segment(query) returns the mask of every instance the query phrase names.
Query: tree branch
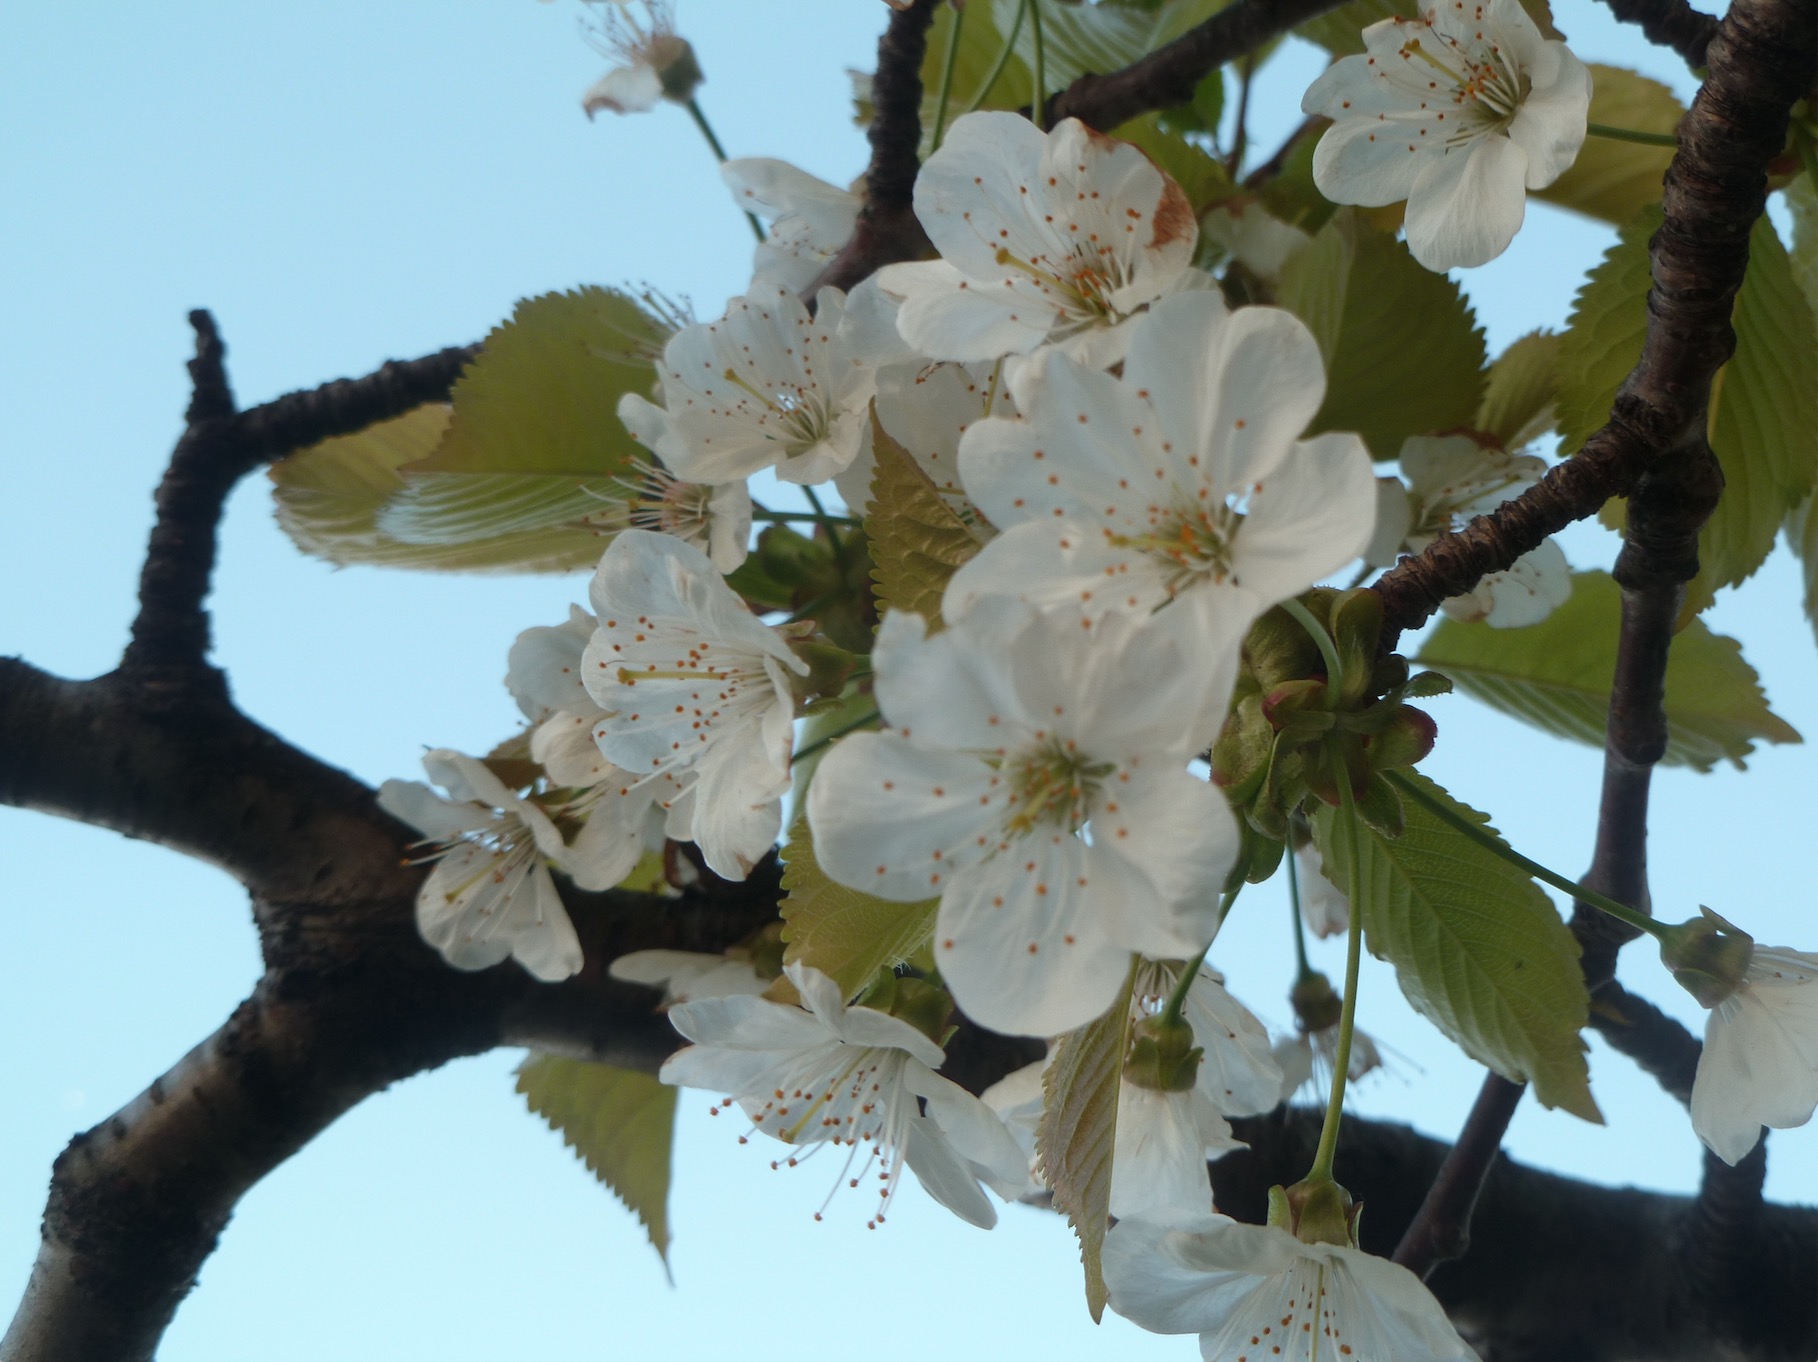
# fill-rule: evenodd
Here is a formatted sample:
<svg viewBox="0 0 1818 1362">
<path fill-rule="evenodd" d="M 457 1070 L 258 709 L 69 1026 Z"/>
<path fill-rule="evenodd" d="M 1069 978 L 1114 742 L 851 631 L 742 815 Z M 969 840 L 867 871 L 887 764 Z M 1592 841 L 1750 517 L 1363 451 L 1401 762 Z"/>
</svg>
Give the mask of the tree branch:
<svg viewBox="0 0 1818 1362">
<path fill-rule="evenodd" d="M 1638 25 L 1648 39 L 1658 45 L 1669 47 L 1680 55 L 1689 67 L 1696 69 L 1705 66 L 1706 52 L 1718 29 L 1718 19 L 1693 9 L 1683 0 L 1605 0 L 1617 20 Z"/>
</svg>

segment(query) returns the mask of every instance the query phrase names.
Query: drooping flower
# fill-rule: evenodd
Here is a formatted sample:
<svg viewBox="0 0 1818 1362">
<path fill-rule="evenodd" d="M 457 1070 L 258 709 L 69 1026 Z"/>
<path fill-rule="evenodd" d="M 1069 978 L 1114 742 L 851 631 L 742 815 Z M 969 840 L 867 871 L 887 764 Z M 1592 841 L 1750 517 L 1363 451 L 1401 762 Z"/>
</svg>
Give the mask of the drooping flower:
<svg viewBox="0 0 1818 1362">
<path fill-rule="evenodd" d="M 628 392 L 621 400 L 617 413 L 629 431 L 679 477 L 705 484 L 736 483 L 768 467 L 783 481 L 803 484 L 827 481 L 854 461 L 869 433 L 868 409 L 876 381 L 875 329 L 857 291 L 851 301 L 836 289 L 821 289 L 813 316 L 786 285 L 760 279 L 746 296 L 733 299 L 719 321 L 683 327 L 667 342 L 660 367 L 662 405 Z"/>
<path fill-rule="evenodd" d="M 665 1007 L 700 999 L 735 996 L 755 996 L 767 990 L 770 980 L 761 975 L 751 959 L 729 955 L 655 949 L 628 953 L 614 959 L 607 970 L 611 978 L 663 989 Z"/>
<path fill-rule="evenodd" d="M 1323 1102 L 1335 1071 L 1343 1000 L 1323 973 L 1309 970 L 1302 974 L 1289 993 L 1295 1016 L 1295 1034 L 1277 1042 L 1272 1050 L 1282 1073 L 1281 1101 L 1288 1102 L 1302 1088 L 1311 1084 L 1315 1100 Z M 1354 1026 L 1346 1070 L 1348 1080 L 1355 1080 L 1382 1066 L 1381 1053 L 1369 1034 Z"/>
<path fill-rule="evenodd" d="M 1349 901 L 1345 892 L 1326 876 L 1322 854 L 1309 836 L 1308 840 L 1293 845 L 1300 911 L 1305 927 L 1320 939 L 1346 932 L 1349 925 Z"/>
<path fill-rule="evenodd" d="M 504 785 L 481 761 L 448 749 L 433 749 L 424 756 L 426 774 L 449 793 L 446 799 L 418 781 L 386 780 L 378 795 L 382 808 L 425 833 L 436 866 L 419 890 L 416 911 L 419 933 L 454 968 L 477 971 L 513 957 L 537 979 L 553 982 L 577 973 L 583 962 L 581 947 L 552 880 L 548 863 L 553 860 L 594 888 L 604 888 L 585 859 L 573 856 L 556 826 L 542 809 Z"/>
<path fill-rule="evenodd" d="M 1111 1308 L 1142 1327 L 1158 1333 L 1198 1333 L 1204 1362 L 1324 1362 L 1327 1358 L 1357 1362 L 1477 1362 L 1477 1354 L 1460 1339 L 1433 1296 L 1410 1270 L 1342 1244 L 1303 1242 L 1288 1230 L 1240 1223 L 1220 1214 L 1158 1209 L 1120 1220 L 1106 1235 L 1103 1263 Z"/>
<path fill-rule="evenodd" d="M 1302 98 L 1302 111 L 1335 120 L 1315 150 L 1312 173 L 1320 191 L 1335 202 L 1377 207 L 1407 200 L 1405 227 L 1410 252 L 1432 271 L 1484 264 L 1506 249 L 1524 218 L 1526 191 L 1549 186 L 1575 161 L 1586 134 L 1591 88 L 1590 72 L 1561 42 L 1545 40 L 1518 0 L 1439 0 L 1415 19 L 1386 19 L 1362 30 L 1366 53 L 1343 58 L 1324 71 Z"/>
<path fill-rule="evenodd" d="M 1043 606 L 1071 603 L 1094 614 L 1114 609 L 1172 617 L 1182 633 L 1235 640 L 1270 606 L 1305 589 L 1358 555 L 1370 539 L 1377 497 L 1368 452 L 1357 435 L 1342 432 L 1298 439 L 1322 402 L 1326 379 L 1317 343 L 1302 323 L 1278 308 L 1245 308 L 1227 316 L 1215 295 L 1193 293 L 1160 302 L 1136 325 L 1120 379 L 1045 351 L 1011 381 L 1021 420 L 985 419 L 970 425 L 960 445 L 963 485 L 986 516 L 1004 532 L 961 568 L 948 588 L 944 609 L 951 615 L 987 594 L 1014 593 Z M 1207 741 L 1222 718 L 1227 692 L 1199 722 Z"/>
<path fill-rule="evenodd" d="M 1546 461 L 1534 456 L 1512 454 L 1464 435 L 1409 437 L 1402 447 L 1399 464 L 1408 479 L 1406 525 L 1400 549 L 1419 554 L 1440 535 L 1463 527 L 1471 518 L 1485 514 L 1533 486 L 1547 470 Z M 1570 566 L 1557 542 L 1550 537 L 1505 570 L 1486 575 L 1471 592 L 1442 601 L 1441 610 L 1464 623 L 1480 619 L 1493 628 L 1523 627 L 1541 622 L 1572 595 Z"/>
<path fill-rule="evenodd" d="M 976 112 L 957 119 L 916 178 L 913 205 L 941 260 L 888 266 L 878 276 L 881 288 L 903 300 L 898 326 L 915 350 L 935 358 L 971 361 L 1028 353 L 1045 344 L 1059 344 L 1092 367 L 1108 367 L 1124 354 L 1124 326 L 1143 307 L 1182 288 L 1206 287 L 1208 277 L 1190 268 L 1198 230 L 1186 195 L 1140 151 L 1067 118 L 1046 134 L 1016 113 Z"/>
<path fill-rule="evenodd" d="M 590 119 L 599 111 L 626 113 L 649 111 L 661 100 L 687 105 L 703 78 L 691 45 L 676 33 L 672 7 L 664 0 L 644 0 L 645 22 L 632 16 L 630 0 L 611 0 L 599 6 L 605 13 L 592 37 L 600 52 L 618 63 L 583 93 L 582 104 Z"/>
<path fill-rule="evenodd" d="M 753 616 L 701 551 L 668 535 L 628 529 L 603 554 L 589 591 L 599 623 L 583 653 L 582 685 L 603 714 L 592 733 L 607 759 L 642 783 L 668 778 L 679 790 L 670 809 L 668 835 L 696 842 L 712 870 L 729 879 L 743 879 L 775 841 L 781 826 L 781 797 L 789 789 L 795 703 L 790 676 L 805 676 L 810 669 L 793 654 L 782 635 Z"/>
<path fill-rule="evenodd" d="M 1136 951 L 1158 958 L 1196 957 L 1216 931 L 1218 890 L 1238 848 L 1237 827 L 1221 794 L 1185 769 L 1197 749 L 1182 715 L 1198 712 L 1207 686 L 1229 694 L 1237 649 L 1193 645 L 1122 615 L 1108 615 L 1088 629 L 1079 612 L 1040 612 L 1008 598 L 994 596 L 929 638 L 920 616 L 892 612 L 883 623 L 873 655 L 877 697 L 890 730 L 847 736 L 823 759 L 807 799 L 819 864 L 835 879 L 894 902 L 941 897 L 934 937 L 936 961 L 958 1004 L 974 1021 L 1006 1033 L 1054 1035 L 1091 1021 L 1111 1003 Z"/>
<path fill-rule="evenodd" d="M 625 495 L 608 501 L 601 509 L 586 516 L 583 523 L 600 534 L 613 535 L 631 527 L 671 535 L 703 550 L 722 573 L 733 572 L 746 559 L 753 517 L 749 490 L 743 480 L 714 485 L 682 481 L 661 467 L 642 460 L 632 460 L 629 475 L 614 479 Z"/>
<path fill-rule="evenodd" d="M 780 160 L 769 158 L 737 158 L 722 163 L 721 174 L 741 208 L 772 223 L 766 240 L 755 249 L 754 277 L 777 281 L 796 293 L 806 289 L 852 236 L 862 202 L 859 196 L 841 189 Z"/>
<path fill-rule="evenodd" d="M 848 1006 L 836 983 L 818 970 L 792 963 L 784 970 L 802 998 L 801 1008 L 749 996 L 697 997 L 667 1013 L 676 1029 L 694 1043 L 667 1060 L 658 1074 L 667 1083 L 730 1093 L 761 1132 L 792 1145 L 870 1146 L 862 1174 L 876 1166 L 880 1203 L 872 1224 L 883 1221 L 904 1165 L 914 1170 L 928 1194 L 971 1224 L 989 1229 L 997 1217 L 979 1182 L 1013 1197 L 1024 1182 L 1023 1157 L 1003 1124 L 983 1103 L 934 1071 L 946 1058 L 940 1046 L 907 1022 L 871 1008 Z"/>
</svg>

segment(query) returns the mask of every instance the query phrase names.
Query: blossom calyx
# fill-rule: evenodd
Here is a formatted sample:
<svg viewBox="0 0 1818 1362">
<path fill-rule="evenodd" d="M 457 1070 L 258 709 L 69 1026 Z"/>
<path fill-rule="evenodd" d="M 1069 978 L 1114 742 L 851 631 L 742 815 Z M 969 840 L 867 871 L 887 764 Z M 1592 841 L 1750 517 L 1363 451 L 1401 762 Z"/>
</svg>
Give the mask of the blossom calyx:
<svg viewBox="0 0 1818 1362">
<path fill-rule="evenodd" d="M 1123 1080 L 1135 1086 L 1159 1092 L 1188 1092 L 1194 1090 L 1204 1050 L 1194 1044 L 1193 1027 L 1182 1018 L 1162 1015 L 1143 1019 L 1135 1024 L 1130 1054 L 1124 1065 Z"/>
<path fill-rule="evenodd" d="M 1712 1008 L 1733 995 L 1742 984 L 1756 945 L 1753 938 L 1708 908 L 1701 906 L 1701 917 L 1664 930 L 1660 936 L 1660 958 L 1678 982 L 1705 1008 Z"/>
<path fill-rule="evenodd" d="M 1342 1015 L 1342 1001 L 1325 974 L 1315 971 L 1306 971 L 1297 979 L 1290 992 L 1289 999 L 1294 1011 L 1299 1029 L 1308 1033 L 1322 1032 L 1337 1025 Z"/>
<path fill-rule="evenodd" d="M 1302 1243 L 1323 1243 L 1356 1249 L 1356 1222 L 1361 1209 L 1345 1188 L 1328 1178 L 1309 1178 L 1285 1189 L 1279 1185 L 1272 1187 L 1268 1195 L 1268 1226 L 1293 1233 Z"/>
<path fill-rule="evenodd" d="M 907 1023 L 943 1049 L 958 1029 L 952 1022 L 953 1003 L 950 995 L 938 985 L 914 976 L 889 973 L 879 978 L 863 992 L 853 1005 L 874 1009 Z"/>
<path fill-rule="evenodd" d="M 858 659 L 848 651 L 817 636 L 791 640 L 788 645 L 799 661 L 808 667 L 806 674 L 791 678 L 792 689 L 799 706 L 818 699 L 838 697 L 858 665 Z"/>
</svg>

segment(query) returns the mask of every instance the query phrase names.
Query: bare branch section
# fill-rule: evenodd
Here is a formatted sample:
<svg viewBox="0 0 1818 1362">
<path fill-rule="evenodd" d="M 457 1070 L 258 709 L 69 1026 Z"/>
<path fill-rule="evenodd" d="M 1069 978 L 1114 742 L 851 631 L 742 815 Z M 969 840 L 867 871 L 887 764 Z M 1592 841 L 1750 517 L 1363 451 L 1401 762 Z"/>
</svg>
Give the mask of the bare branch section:
<svg viewBox="0 0 1818 1362">
<path fill-rule="evenodd" d="M 1718 30 L 1718 19 L 1692 8 L 1682 0 L 1605 0 L 1617 20 L 1638 25 L 1648 39 L 1658 45 L 1669 47 L 1680 55 L 1689 67 L 1697 70 L 1705 65 L 1707 51 Z"/>
<path fill-rule="evenodd" d="M 1818 10 L 1804 0 L 1737 0 L 1707 55 L 1710 73 L 1680 128 L 1680 147 L 1665 180 L 1665 222 L 1653 241 L 1649 323 L 1641 358 L 1618 394 L 1609 423 L 1526 493 L 1401 563 L 1376 585 L 1384 600 L 1388 648 L 1402 631 L 1422 624 L 1445 598 L 1469 590 L 1488 572 L 1504 569 L 1550 534 L 1595 512 L 1610 496 L 1627 495 L 1652 505 L 1652 521 L 1645 535 L 1632 533 L 1617 570 L 1626 587 L 1649 581 L 1682 582 L 1687 556 L 1695 564 L 1696 533 L 1714 504 L 1722 480 L 1702 435 L 1711 379 L 1735 348 L 1729 317 L 1747 267 L 1749 231 L 1765 206 L 1766 166 L 1784 145 L 1789 111 L 1813 81 Z"/>
</svg>

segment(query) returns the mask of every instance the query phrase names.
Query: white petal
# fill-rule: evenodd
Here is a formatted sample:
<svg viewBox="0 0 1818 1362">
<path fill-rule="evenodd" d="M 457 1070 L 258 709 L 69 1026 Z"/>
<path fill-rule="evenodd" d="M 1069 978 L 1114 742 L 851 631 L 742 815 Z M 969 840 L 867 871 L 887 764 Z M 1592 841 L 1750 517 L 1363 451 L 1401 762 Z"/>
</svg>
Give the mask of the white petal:
<svg viewBox="0 0 1818 1362">
<path fill-rule="evenodd" d="M 1377 503 L 1376 481 L 1368 451 L 1359 437 L 1348 432 L 1333 432 L 1293 443 L 1287 455 L 1258 486 L 1250 501 L 1250 511 L 1235 537 L 1234 572 L 1241 585 L 1269 605 L 1297 594 L 1361 555 L 1371 540 Z"/>
<path fill-rule="evenodd" d="M 1119 1219 L 1156 1207 L 1211 1211 L 1212 1199 L 1205 1149 L 1192 1111 L 1193 1092 L 1165 1093 L 1126 1082 L 1120 1083 L 1113 1154 L 1110 1212 Z"/>
<path fill-rule="evenodd" d="M 611 69 L 583 93 L 583 109 L 591 116 L 601 110 L 617 113 L 640 112 L 651 110 L 663 96 L 662 81 L 653 67 L 643 63 Z"/>
<path fill-rule="evenodd" d="M 1437 271 L 1482 265 L 1504 252 L 1524 219 L 1527 152 L 1504 135 L 1487 135 L 1426 163 L 1409 194 L 1405 222 L 1407 244 L 1415 259 L 1428 269 Z"/>
</svg>

